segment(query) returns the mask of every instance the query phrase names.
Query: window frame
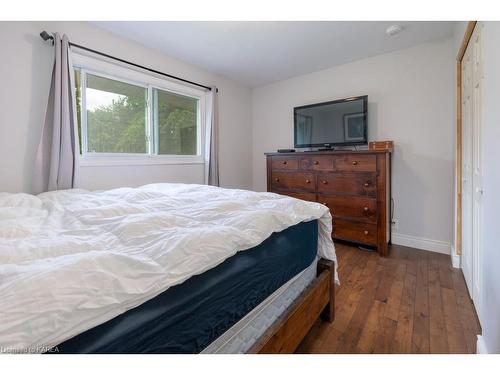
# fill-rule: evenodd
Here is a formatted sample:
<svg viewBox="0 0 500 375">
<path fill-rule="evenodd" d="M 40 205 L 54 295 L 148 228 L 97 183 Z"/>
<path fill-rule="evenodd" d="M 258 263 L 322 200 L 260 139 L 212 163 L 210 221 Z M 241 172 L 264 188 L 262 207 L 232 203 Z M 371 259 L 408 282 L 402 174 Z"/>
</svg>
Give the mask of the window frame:
<svg viewBox="0 0 500 375">
<path fill-rule="evenodd" d="M 208 91 L 173 82 L 152 73 L 147 73 L 123 64 L 117 64 L 84 54 L 73 53 L 72 70 L 80 70 L 81 114 L 81 140 L 82 148 L 80 158 L 80 166 L 146 165 L 165 164 L 205 164 L 206 112 L 206 99 Z M 93 75 L 145 88 L 146 92 L 146 110 L 145 131 L 146 153 L 117 153 L 87 152 L 87 126 L 86 91 L 86 78 L 87 74 Z M 153 93 L 154 89 L 193 98 L 198 100 L 197 121 L 197 155 L 176 155 L 158 154 L 155 145 L 157 141 L 153 110 Z"/>
</svg>

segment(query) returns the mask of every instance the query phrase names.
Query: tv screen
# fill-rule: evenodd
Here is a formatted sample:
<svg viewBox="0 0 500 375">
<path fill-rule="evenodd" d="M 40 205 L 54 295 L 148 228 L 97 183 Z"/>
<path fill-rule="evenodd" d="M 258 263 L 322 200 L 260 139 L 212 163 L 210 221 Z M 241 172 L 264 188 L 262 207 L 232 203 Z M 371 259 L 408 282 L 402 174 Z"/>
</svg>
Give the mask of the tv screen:
<svg viewBox="0 0 500 375">
<path fill-rule="evenodd" d="M 308 147 L 330 147 L 344 145 L 358 145 L 367 143 L 367 96 L 356 97 L 303 106 L 294 108 L 294 142 L 295 148 Z"/>
</svg>

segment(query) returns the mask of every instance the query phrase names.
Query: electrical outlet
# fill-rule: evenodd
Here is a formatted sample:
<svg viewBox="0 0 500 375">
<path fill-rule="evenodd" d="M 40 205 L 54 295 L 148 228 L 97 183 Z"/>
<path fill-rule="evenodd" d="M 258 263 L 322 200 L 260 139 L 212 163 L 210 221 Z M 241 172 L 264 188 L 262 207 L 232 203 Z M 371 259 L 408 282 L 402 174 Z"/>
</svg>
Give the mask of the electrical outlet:
<svg viewBox="0 0 500 375">
<path fill-rule="evenodd" d="M 393 218 L 391 225 L 392 225 L 392 229 L 395 231 L 399 230 L 398 229 L 398 220 L 394 219 Z"/>
</svg>

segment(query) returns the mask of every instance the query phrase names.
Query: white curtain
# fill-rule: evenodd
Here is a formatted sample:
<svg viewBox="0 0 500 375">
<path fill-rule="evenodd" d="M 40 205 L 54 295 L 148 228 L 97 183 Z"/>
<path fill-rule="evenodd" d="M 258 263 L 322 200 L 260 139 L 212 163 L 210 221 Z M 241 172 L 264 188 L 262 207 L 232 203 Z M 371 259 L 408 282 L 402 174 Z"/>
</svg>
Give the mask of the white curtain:
<svg viewBox="0 0 500 375">
<path fill-rule="evenodd" d="M 206 137 L 205 148 L 205 184 L 216 186 L 220 186 L 219 179 L 218 148 L 218 95 L 216 87 L 212 87 L 208 96 L 207 105 Z"/>
<path fill-rule="evenodd" d="M 35 193 L 72 188 L 77 186 L 79 149 L 76 115 L 75 91 L 73 70 L 71 62 L 70 47 L 68 37 L 64 34 L 62 38 L 56 33 L 54 37 L 54 48 L 55 56 L 48 102 L 41 138 L 36 155 L 34 180 L 33 189 Z"/>
</svg>

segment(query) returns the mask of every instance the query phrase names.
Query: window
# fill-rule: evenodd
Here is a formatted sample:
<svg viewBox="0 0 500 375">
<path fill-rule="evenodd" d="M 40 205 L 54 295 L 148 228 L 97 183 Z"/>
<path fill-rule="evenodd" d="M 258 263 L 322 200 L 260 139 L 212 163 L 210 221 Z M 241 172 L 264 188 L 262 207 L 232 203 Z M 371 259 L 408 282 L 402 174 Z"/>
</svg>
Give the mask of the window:
<svg viewBox="0 0 500 375">
<path fill-rule="evenodd" d="M 98 70 L 91 67 L 75 65 L 75 81 L 78 127 L 83 165 L 88 164 L 167 163 L 203 163 L 204 117 L 204 100 L 205 92 L 187 87 L 119 66 L 113 69 L 112 64 L 102 62 L 96 63 Z M 102 72 L 103 64 L 107 67 L 106 72 Z"/>
<path fill-rule="evenodd" d="M 86 141 L 85 153 L 108 153 L 143 154 L 147 153 L 147 138 L 146 134 L 147 112 L 147 88 L 89 74 L 85 74 L 86 80 L 84 87 L 86 97 L 85 101 L 86 135 Z"/>
<path fill-rule="evenodd" d="M 197 144 L 198 100 L 157 89 L 153 89 L 154 127 L 156 134 L 155 138 L 157 142 L 156 147 L 158 154 L 167 155 L 191 155 L 196 154 Z"/>
</svg>

